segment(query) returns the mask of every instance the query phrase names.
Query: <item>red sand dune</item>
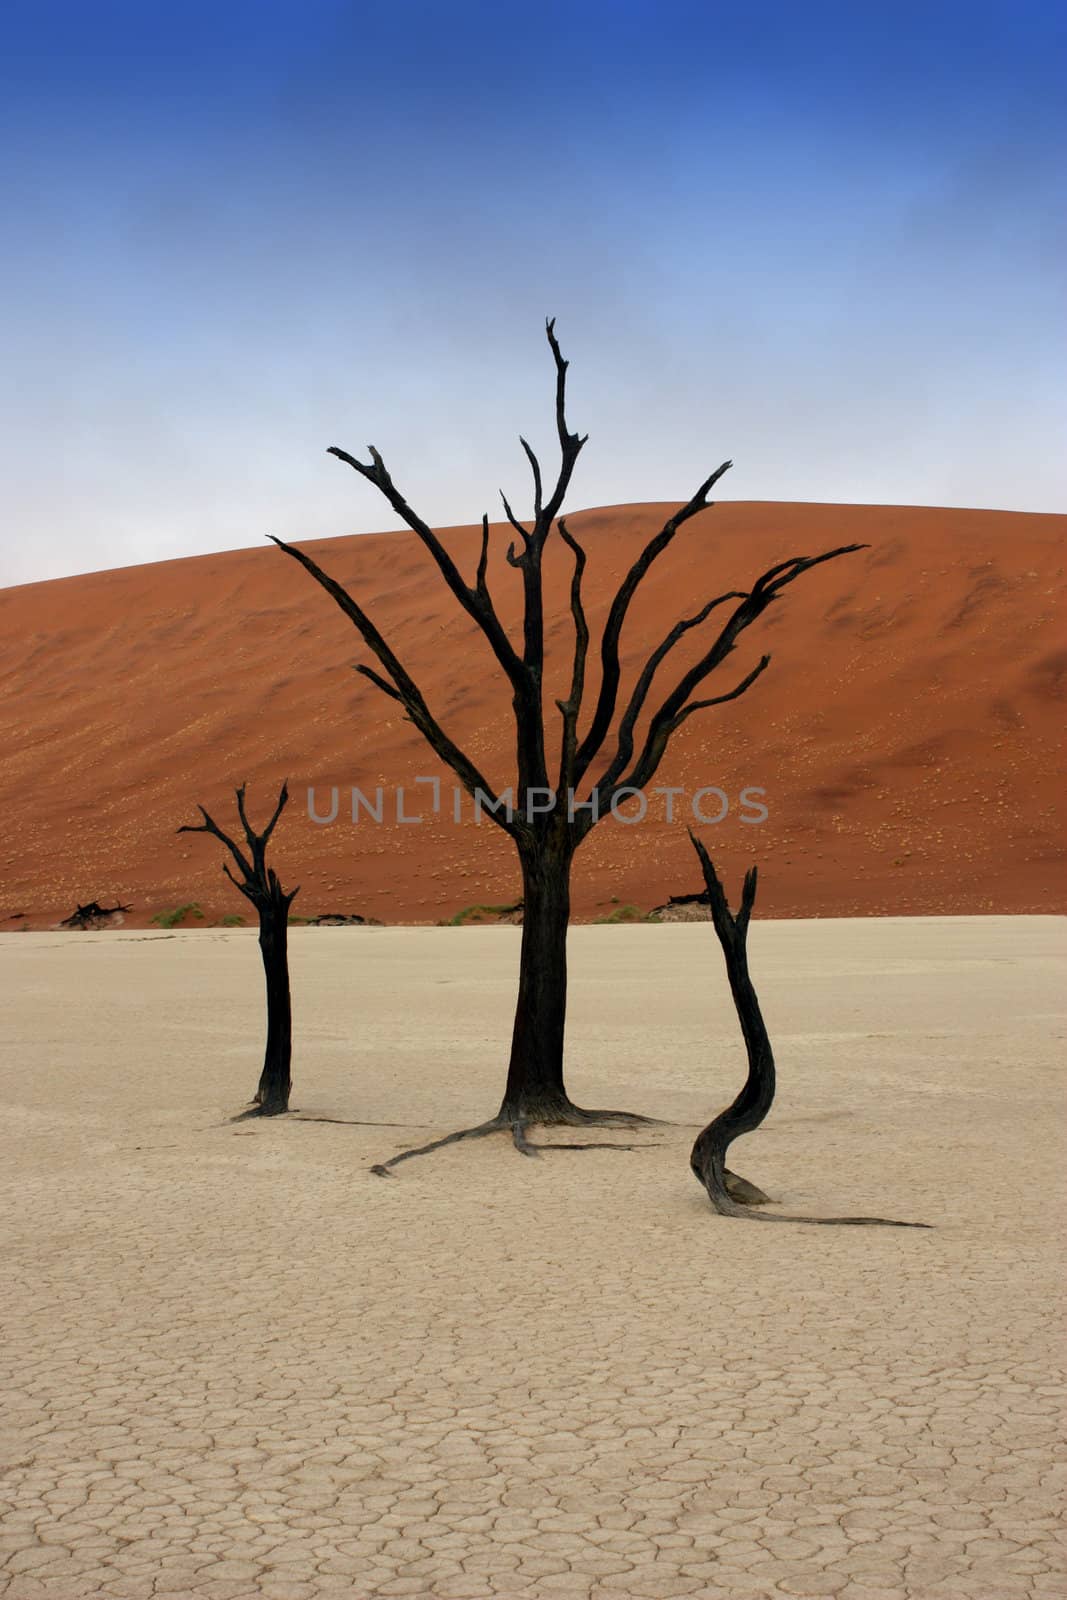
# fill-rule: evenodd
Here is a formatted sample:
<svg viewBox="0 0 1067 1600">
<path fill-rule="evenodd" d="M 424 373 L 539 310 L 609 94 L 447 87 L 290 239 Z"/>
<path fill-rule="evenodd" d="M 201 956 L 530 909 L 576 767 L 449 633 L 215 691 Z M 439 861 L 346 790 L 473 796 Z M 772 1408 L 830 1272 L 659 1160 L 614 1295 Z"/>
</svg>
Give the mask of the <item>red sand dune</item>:
<svg viewBox="0 0 1067 1600">
<path fill-rule="evenodd" d="M 655 783 L 685 788 L 672 825 L 654 794 L 644 823 L 602 822 L 575 860 L 574 914 L 587 920 L 629 903 L 643 910 L 700 884 L 686 829 L 692 792 L 716 784 L 732 802 L 725 820 L 701 830 L 735 894 L 746 865 L 760 863 L 764 916 L 1062 912 L 1067 902 L 1059 736 L 1064 675 L 1064 516 L 962 510 L 725 502 L 686 525 L 641 589 L 624 637 L 626 684 L 675 620 L 782 559 L 857 540 L 872 547 L 803 576 L 745 637 L 709 692 L 730 687 L 767 649 L 773 664 L 743 699 L 696 715 L 676 736 Z M 511 844 L 491 822 L 451 822 L 452 779 L 388 700 L 350 668 L 369 657 L 349 622 L 288 556 L 267 546 L 28 585 L 0 592 L 0 814 L 4 819 L 0 928 L 48 927 L 86 900 L 131 903 L 135 926 L 180 903 L 199 902 L 209 923 L 248 907 L 223 877 L 217 841 L 174 834 L 203 801 L 224 826 L 235 821 L 233 786 L 247 779 L 252 817 L 264 819 L 286 775 L 294 798 L 275 838 L 282 882 L 303 885 L 294 912 L 356 911 L 389 922 L 435 922 L 472 903 L 517 899 L 520 886 Z M 359 597 L 424 689 L 433 711 L 498 786 L 512 782 L 510 701 L 487 645 L 457 607 L 414 535 L 401 532 L 311 542 L 305 547 Z M 588 549 L 586 600 L 595 642 L 615 584 L 642 542 L 675 507 L 646 504 L 574 513 L 568 523 Z M 572 630 L 566 596 L 571 558 L 553 537 L 546 572 L 551 704 L 569 676 Z M 503 560 L 509 531 L 495 527 L 489 582 L 514 637 L 519 614 L 520 578 Z M 416 776 L 442 776 L 445 814 L 411 826 L 396 822 L 394 791 L 404 785 L 408 810 L 429 810 L 430 790 Z M 350 789 L 386 788 L 386 821 L 350 821 Z M 474 576 L 479 530 L 460 527 L 442 535 L 464 570 Z M 738 797 L 745 786 L 763 787 L 770 818 L 760 826 L 741 822 Z M 307 786 L 325 809 L 332 784 L 341 788 L 339 820 L 323 827 L 308 817 Z M 595 645 L 587 706 L 597 682 Z"/>
</svg>

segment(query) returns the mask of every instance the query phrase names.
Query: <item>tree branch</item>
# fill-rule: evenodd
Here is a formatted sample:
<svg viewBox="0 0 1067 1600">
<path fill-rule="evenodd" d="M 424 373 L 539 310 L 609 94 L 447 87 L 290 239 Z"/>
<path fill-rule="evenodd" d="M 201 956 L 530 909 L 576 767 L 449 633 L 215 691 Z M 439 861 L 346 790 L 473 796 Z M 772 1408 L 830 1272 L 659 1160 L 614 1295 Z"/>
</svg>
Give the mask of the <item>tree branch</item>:
<svg viewBox="0 0 1067 1600">
<path fill-rule="evenodd" d="M 223 873 L 236 888 L 257 907 L 262 907 L 266 902 L 282 900 L 288 905 L 296 895 L 297 889 L 286 895 L 282 889 L 273 870 L 266 867 L 265 860 L 266 847 L 289 798 L 286 779 L 282 784 L 273 814 L 262 833 L 256 833 L 249 820 L 245 803 L 246 785 L 242 783 L 236 790 L 237 809 L 251 853 L 251 860 L 246 858 L 230 835 L 224 832 L 202 806 L 197 806 L 205 820 L 202 825 L 183 825 L 176 831 L 209 833 L 220 840 L 231 853 L 242 874 L 241 880 L 236 877 L 225 860 L 221 863 Z"/>
<path fill-rule="evenodd" d="M 246 786 L 243 782 L 236 790 L 237 805 L 239 817 L 243 827 L 246 839 L 252 851 L 254 864 L 258 865 L 257 848 L 260 842 L 250 824 L 245 807 L 245 798 Z"/>
<path fill-rule="evenodd" d="M 219 839 L 230 851 L 243 874 L 250 879 L 254 873 L 254 867 L 244 856 L 232 838 L 222 830 L 202 805 L 197 805 L 204 819 L 204 823 L 200 825 L 183 825 L 176 829 L 177 833 L 209 833 Z"/>
<path fill-rule="evenodd" d="M 631 566 L 614 597 L 601 641 L 602 676 L 600 690 L 591 725 L 579 746 L 575 766 L 575 783 L 579 782 L 602 745 L 615 711 L 621 672 L 619 653 L 621 631 L 634 594 L 655 560 L 668 548 L 679 528 L 692 517 L 711 506 L 706 496 L 715 484 L 732 466 L 732 461 L 725 461 L 709 476 L 686 504 L 669 519 L 659 533 L 650 540 Z"/>
<path fill-rule="evenodd" d="M 509 680 L 517 687 L 522 675 L 522 665 L 491 603 L 479 589 L 468 585 L 451 557 L 434 532 L 412 508 L 396 488 L 377 448 L 368 446 L 373 463 L 369 466 L 338 447 L 329 447 L 328 452 L 349 465 L 382 493 L 397 513 L 419 538 L 434 560 L 448 587 L 485 635 Z"/>
<path fill-rule="evenodd" d="M 570 605 L 574 624 L 575 642 L 570 693 L 566 701 L 556 701 L 563 718 L 563 730 L 559 778 L 556 793 L 566 793 L 574 781 L 574 762 L 576 747 L 576 727 L 584 689 L 584 679 L 589 639 L 589 631 L 582 598 L 582 581 L 586 563 L 586 552 L 570 532 L 561 516 L 556 524 L 561 537 L 574 556 L 574 566 L 570 594 Z"/>
<path fill-rule="evenodd" d="M 630 790 L 643 788 L 655 774 L 670 739 L 680 726 L 694 713 L 741 697 L 766 669 L 772 658 L 765 654 L 755 667 L 735 686 L 721 695 L 687 704 L 671 719 L 650 733 L 643 750 L 641 760 L 620 784 L 606 775 L 595 787 L 596 809 L 587 815 L 598 818 L 610 808 L 616 796 Z"/>
<path fill-rule="evenodd" d="M 224 861 L 222 864 L 222 870 L 224 874 L 231 882 L 246 898 L 255 903 L 255 895 L 251 887 L 249 882 L 238 880 L 229 869 L 228 864 Z"/>
<path fill-rule="evenodd" d="M 688 699 L 691 693 L 731 651 L 738 635 L 758 618 L 789 584 L 806 571 L 846 554 L 865 549 L 866 545 L 854 544 L 833 549 L 812 558 L 798 558 L 770 569 L 757 580 L 749 594 L 735 610 L 706 655 L 686 674 L 673 692 L 664 702 L 659 715 L 672 716 Z"/>
<path fill-rule="evenodd" d="M 487 575 L 490 532 L 488 514 L 483 512 L 482 525 L 482 534 L 479 559 L 476 575 L 476 589 L 480 597 L 485 601 L 489 601 L 489 593 L 487 583 Z"/>
<path fill-rule="evenodd" d="M 382 692 L 390 698 L 403 705 L 403 697 L 395 687 L 387 682 L 384 678 L 373 669 L 363 663 L 354 667 L 355 672 L 365 677 L 370 681 Z"/>
<path fill-rule="evenodd" d="M 289 795 L 286 777 L 283 782 L 275 810 L 261 837 L 264 848 L 268 842 L 281 815 L 288 801 Z"/>
<path fill-rule="evenodd" d="M 538 548 L 542 547 L 553 522 L 562 506 L 580 451 L 588 439 L 588 435 L 580 437 L 570 432 L 566 420 L 566 375 L 569 364 L 563 357 L 554 331 L 555 318 L 546 320 L 546 333 L 556 367 L 556 424 L 561 453 L 561 466 L 556 485 L 546 505 L 542 507 L 537 519 L 532 540 Z"/>
<path fill-rule="evenodd" d="M 859 544 L 835 548 L 812 558 L 798 558 L 771 568 L 757 580 L 748 594 L 731 614 L 708 651 L 683 677 L 652 717 L 641 753 L 624 785 L 641 787 L 648 783 L 658 767 L 680 713 L 689 714 L 686 708 L 692 694 L 734 649 L 737 637 L 760 616 L 788 585 L 803 573 L 830 560 L 869 547 Z M 766 664 L 765 660 L 725 699 L 734 698 L 761 674 Z"/>
<path fill-rule="evenodd" d="M 689 703 L 676 715 L 668 728 L 671 735 L 695 712 L 739 698 L 766 669 L 771 660 L 770 655 L 764 655 L 754 669 L 732 689 L 718 696 L 699 701 Z"/>
<path fill-rule="evenodd" d="M 499 493 L 507 520 L 512 527 L 520 536 L 523 542 L 524 549 L 528 549 L 530 545 L 530 535 L 524 526 L 516 517 L 502 489 Z"/>
<path fill-rule="evenodd" d="M 540 521 L 542 510 L 542 482 L 540 465 L 536 456 L 525 438 L 520 435 L 520 441 L 531 467 L 534 483 L 534 501 L 535 525 Z"/>
<path fill-rule="evenodd" d="M 398 698 L 413 722 L 444 763 L 454 771 L 471 795 L 478 789 L 491 801 L 497 802 L 496 794 L 474 763 L 446 734 L 431 713 L 419 688 L 368 616 L 342 585 L 325 573 L 311 557 L 297 547 L 289 545 L 273 536 L 267 536 L 281 549 L 306 569 L 347 616 L 389 674 L 396 686 Z M 504 816 L 491 811 L 492 819 L 505 831 L 512 834 L 518 831 L 517 818 L 509 823 Z"/>
<path fill-rule="evenodd" d="M 369 466 L 334 446 L 328 452 L 341 459 L 377 487 L 429 551 L 451 591 L 484 634 L 512 686 L 520 783 L 525 787 L 546 787 L 541 682 L 543 647 L 540 565 L 527 560 L 534 548 L 534 538 L 520 525 L 503 495 L 506 515 L 525 543 L 524 556 L 516 558 L 512 547 L 507 554 L 510 565 L 523 567 L 525 597 L 524 644 L 521 656 L 513 647 L 484 586 L 469 586 L 433 530 L 418 516 L 396 488 L 376 447 L 369 446 L 372 462 Z M 423 732 L 423 720 L 429 715 L 423 707 L 409 710 L 413 720 Z M 459 773 L 455 758 L 468 759 L 453 746 L 454 755 L 446 760 Z M 406 693 L 403 683 L 396 679 L 402 695 Z"/>
<path fill-rule="evenodd" d="M 616 754 L 597 787 L 613 785 L 633 755 L 635 725 L 648 695 L 655 674 L 665 658 L 685 634 L 704 622 L 714 609 L 731 599 L 745 599 L 745 591 L 729 591 L 709 601 L 697 614 L 676 624 L 649 659 L 636 683 L 620 725 Z"/>
<path fill-rule="evenodd" d="M 703 872 L 713 922 L 721 944 L 732 944 L 740 938 L 742 944 L 749 922 L 758 886 L 758 868 L 754 865 L 746 871 L 740 906 L 736 916 L 732 913 L 723 887 L 706 848 L 701 840 L 689 829 L 689 837 L 697 853 Z"/>
<path fill-rule="evenodd" d="M 546 334 L 556 367 L 556 423 L 562 459 L 557 482 L 547 503 L 543 503 L 543 491 L 539 461 L 525 439 L 520 439 L 534 477 L 535 519 L 532 531 L 528 531 L 515 516 L 502 490 L 501 497 L 507 519 L 523 541 L 522 554 L 516 555 L 514 543 L 507 551 L 508 564 L 522 569 L 524 589 L 523 644 L 521 663 L 525 676 L 521 686 L 516 682 L 515 706 L 518 732 L 519 784 L 524 789 L 547 786 L 542 690 L 544 663 L 544 606 L 541 554 L 552 524 L 562 505 L 579 454 L 587 439 L 570 432 L 566 419 L 566 375 L 568 366 L 554 334 L 554 318 L 546 321 Z"/>
</svg>

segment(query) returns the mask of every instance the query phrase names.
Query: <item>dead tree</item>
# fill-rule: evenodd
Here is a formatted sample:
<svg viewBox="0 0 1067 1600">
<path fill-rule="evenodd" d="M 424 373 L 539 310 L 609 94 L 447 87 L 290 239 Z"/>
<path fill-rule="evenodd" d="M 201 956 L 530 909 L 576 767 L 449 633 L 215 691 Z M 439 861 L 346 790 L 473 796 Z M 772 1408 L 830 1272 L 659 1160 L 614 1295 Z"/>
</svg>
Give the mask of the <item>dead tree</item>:
<svg viewBox="0 0 1067 1600">
<path fill-rule="evenodd" d="M 110 923 L 111 919 L 116 915 L 130 912 L 133 907 L 119 903 L 110 908 L 104 907 L 94 900 L 86 905 L 78 905 L 75 912 L 69 917 L 61 921 L 59 926 L 82 930 L 91 930 Z"/>
<path fill-rule="evenodd" d="M 288 1112 L 291 1087 L 291 1002 L 287 952 L 288 910 L 299 889 L 284 892 L 273 869 L 265 863 L 266 847 L 288 799 L 287 783 L 283 783 L 275 810 L 263 833 L 254 832 L 245 810 L 245 785 L 236 790 L 238 813 L 243 828 L 248 855 L 217 824 L 202 805 L 198 807 L 204 820 L 201 825 L 184 825 L 176 831 L 214 834 L 229 850 L 242 876 L 236 878 L 225 860 L 221 870 L 258 911 L 259 941 L 266 982 L 267 1034 L 263 1069 L 253 1103 L 255 1114 L 270 1116 Z"/>
<path fill-rule="evenodd" d="M 750 1208 L 767 1203 L 767 1197 L 726 1170 L 724 1161 L 732 1141 L 755 1130 L 765 1119 L 775 1098 L 776 1078 L 773 1051 L 748 968 L 747 935 L 757 887 L 757 869 L 754 865 L 745 875 L 739 911 L 733 914 L 706 847 L 689 831 L 702 866 L 714 927 L 724 956 L 729 984 L 746 1048 L 748 1063 L 747 1079 L 737 1098 L 704 1129 L 693 1146 L 689 1163 L 716 1211 L 725 1216 L 784 1222 L 925 1227 L 930 1225 L 870 1217 L 823 1218 L 772 1214 Z"/>
<path fill-rule="evenodd" d="M 529 1124 L 633 1123 L 653 1121 L 626 1113 L 586 1110 L 573 1104 L 564 1085 L 563 1059 L 567 985 L 566 938 L 570 908 L 570 876 L 574 855 L 595 824 L 628 791 L 644 789 L 657 771 L 672 736 L 693 714 L 742 696 L 770 664 L 766 654 L 724 691 L 700 699 L 700 688 L 733 651 L 740 637 L 797 578 L 810 569 L 865 546 L 851 545 L 780 561 L 750 585 L 718 595 L 672 628 L 648 659 L 628 697 L 620 703 L 620 639 L 634 595 L 654 562 L 667 550 L 684 524 L 714 503 L 707 496 L 732 463 L 721 464 L 648 542 L 618 585 L 600 641 L 601 679 L 587 728 L 579 733 L 590 637 L 581 593 L 587 554 L 559 516 L 585 438 L 570 431 L 565 412 L 567 366 L 549 320 L 545 328 L 555 367 L 555 418 L 562 463 L 554 486 L 546 495 L 539 461 L 526 440 L 520 438 L 533 478 L 533 520 L 522 525 L 501 491 L 505 515 L 516 536 L 505 553 L 524 588 L 522 639 L 514 644 L 498 617 L 487 583 L 490 537 L 489 516 L 483 516 L 480 556 L 473 582 L 468 582 L 437 535 L 406 501 L 374 446 L 367 463 L 334 446 L 328 451 L 374 486 L 421 541 L 458 604 L 483 632 L 510 690 L 515 721 L 518 809 L 512 813 L 470 756 L 455 744 L 431 709 L 422 690 L 359 602 L 299 547 L 273 541 L 308 572 L 350 620 L 378 663 L 357 668 L 383 695 L 398 704 L 436 754 L 511 838 L 521 866 L 524 908 L 518 995 L 504 1097 L 493 1119 L 424 1148 L 509 1128 L 519 1149 L 530 1151 L 524 1132 Z M 570 601 L 575 637 L 569 694 L 555 704 L 562 723 L 552 772 L 542 699 L 545 650 L 542 555 L 553 530 L 574 557 Z M 723 608 L 730 608 L 698 660 L 659 701 L 638 734 L 655 675 L 679 641 Z M 607 762 L 581 801 L 577 800 L 596 758 Z M 407 1151 L 379 1170 L 423 1151 Z M 608 752 L 603 749 L 622 705 Z"/>
</svg>

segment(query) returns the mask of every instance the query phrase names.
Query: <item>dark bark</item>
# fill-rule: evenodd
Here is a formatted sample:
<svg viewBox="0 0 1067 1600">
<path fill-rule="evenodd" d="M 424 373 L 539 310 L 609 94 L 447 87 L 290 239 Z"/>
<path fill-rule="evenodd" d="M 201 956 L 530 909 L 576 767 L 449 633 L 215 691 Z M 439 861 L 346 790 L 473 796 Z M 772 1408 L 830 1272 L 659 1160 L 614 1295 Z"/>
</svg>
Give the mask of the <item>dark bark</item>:
<svg viewBox="0 0 1067 1600">
<path fill-rule="evenodd" d="M 255 1097 L 262 1115 L 275 1115 L 288 1111 L 291 1086 L 292 1019 L 287 950 L 288 901 L 280 892 L 259 906 L 259 942 L 266 981 L 267 1029 L 264 1063 Z"/>
<path fill-rule="evenodd" d="M 740 909 L 733 914 L 708 852 L 700 840 L 690 833 L 704 874 L 714 927 L 724 956 L 730 988 L 746 1047 L 749 1070 L 744 1085 L 733 1103 L 704 1129 L 692 1147 L 690 1168 L 707 1192 L 714 1209 L 722 1215 L 760 1220 L 835 1225 L 876 1225 L 900 1227 L 929 1227 L 925 1224 L 870 1217 L 822 1218 L 754 1212 L 737 1191 L 738 1180 L 725 1169 L 726 1152 L 735 1139 L 756 1129 L 765 1119 L 774 1100 L 776 1080 L 773 1052 L 755 989 L 749 973 L 747 955 L 747 933 L 757 886 L 757 869 L 753 866 L 745 876 Z"/>
<path fill-rule="evenodd" d="M 544 839 L 520 849 L 523 878 L 523 916 L 518 993 L 506 1085 L 498 1116 L 508 1122 L 553 1122 L 575 1111 L 564 1086 L 563 1060 L 567 989 L 567 933 L 570 911 L 570 877 L 572 856 L 566 835 L 558 827 Z"/>
<path fill-rule="evenodd" d="M 289 908 L 300 888 L 285 893 L 273 869 L 266 865 L 266 847 L 288 799 L 287 784 L 283 783 L 274 813 L 262 834 L 254 831 L 246 813 L 244 784 L 235 792 L 248 854 L 224 832 L 201 805 L 202 825 L 182 825 L 177 832 L 211 833 L 227 847 L 241 875 L 236 878 L 224 861 L 223 872 L 257 910 L 259 922 L 259 942 L 265 977 L 267 1013 L 267 1033 L 263 1066 L 253 1103 L 255 1114 L 272 1116 L 288 1112 L 291 1087 L 292 1018 L 287 949 Z"/>
</svg>

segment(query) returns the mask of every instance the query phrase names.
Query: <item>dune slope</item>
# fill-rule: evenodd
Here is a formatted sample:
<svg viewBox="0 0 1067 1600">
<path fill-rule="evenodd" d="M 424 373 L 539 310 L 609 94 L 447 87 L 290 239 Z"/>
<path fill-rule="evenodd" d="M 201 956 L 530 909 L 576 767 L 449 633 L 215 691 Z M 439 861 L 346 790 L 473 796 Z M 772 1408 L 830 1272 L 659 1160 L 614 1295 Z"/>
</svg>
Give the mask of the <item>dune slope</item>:
<svg viewBox="0 0 1067 1600">
<path fill-rule="evenodd" d="M 805 575 L 745 638 L 709 692 L 726 690 L 769 650 L 772 666 L 743 699 L 697 715 L 676 736 L 655 783 L 680 789 L 667 822 L 667 796 L 650 794 L 643 822 L 603 821 L 576 859 L 573 909 L 583 919 L 652 906 L 700 884 L 686 830 L 697 790 L 720 788 L 729 806 L 715 793 L 700 800 L 704 835 L 729 882 L 756 859 L 764 875 L 760 909 L 767 917 L 1063 911 L 1067 897 L 1061 816 L 1065 517 L 946 509 L 725 502 L 689 523 L 643 585 L 624 636 L 625 688 L 674 621 L 782 559 L 857 540 L 871 548 Z M 520 884 L 509 840 L 464 799 L 461 823 L 453 821 L 453 782 L 393 704 L 350 668 L 369 657 L 351 625 L 289 557 L 269 546 L 22 586 L 0 593 L 0 804 L 5 823 L 0 863 L 0 928 L 49 926 L 86 900 L 130 903 L 135 926 L 174 906 L 198 901 L 207 923 L 247 908 L 222 875 L 218 845 L 174 833 L 202 801 L 222 820 L 233 817 L 233 785 L 247 779 L 253 816 L 263 816 L 286 775 L 294 798 L 275 841 L 282 880 L 302 885 L 294 913 L 353 911 L 389 922 L 436 922 L 474 903 L 514 900 Z M 395 532 L 308 542 L 306 548 L 359 597 L 424 689 L 434 712 L 497 786 L 513 781 L 510 700 L 486 643 L 460 611 L 413 534 Z M 587 549 L 586 604 L 595 642 L 618 578 L 673 504 L 577 511 L 567 520 Z M 548 703 L 564 692 L 571 665 L 570 557 L 555 539 L 547 563 Z M 494 526 L 489 580 L 505 623 L 517 637 L 521 584 L 504 559 L 509 529 Z M 475 573 L 480 530 L 466 526 L 442 534 L 466 573 Z M 352 786 L 373 798 L 382 785 L 383 821 L 351 820 Z M 742 789 L 761 788 L 767 821 L 746 823 Z M 308 788 L 324 816 L 338 787 L 339 817 L 327 826 L 309 817 Z M 432 815 L 432 786 L 416 778 L 442 778 L 441 813 Z M 406 812 L 422 822 L 397 820 L 397 789 Z M 599 676 L 593 646 L 589 697 Z M 693 660 L 702 633 L 677 662 Z"/>
</svg>

